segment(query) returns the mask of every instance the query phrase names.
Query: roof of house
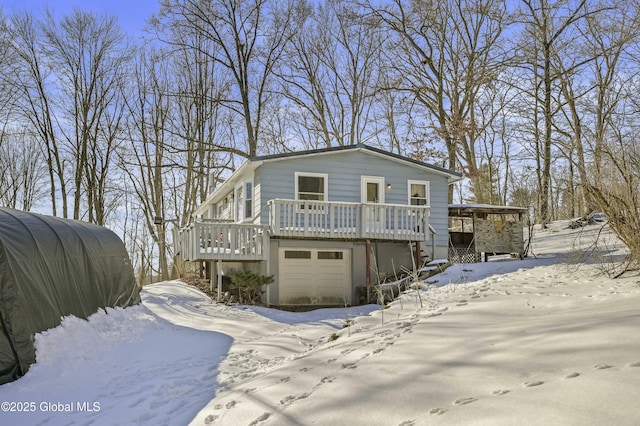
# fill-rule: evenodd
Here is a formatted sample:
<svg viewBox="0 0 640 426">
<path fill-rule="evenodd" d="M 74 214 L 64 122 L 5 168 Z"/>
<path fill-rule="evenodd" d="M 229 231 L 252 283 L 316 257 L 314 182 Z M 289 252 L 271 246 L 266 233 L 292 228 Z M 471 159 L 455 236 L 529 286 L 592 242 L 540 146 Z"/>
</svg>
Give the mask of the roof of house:
<svg viewBox="0 0 640 426">
<path fill-rule="evenodd" d="M 445 168 L 433 165 L 411 158 L 377 148 L 364 144 L 356 144 L 350 145 L 331 147 L 319 149 L 300 151 L 295 151 L 271 155 L 259 156 L 252 157 L 250 161 L 262 161 L 283 159 L 293 157 L 299 157 L 308 156 L 345 151 L 367 151 L 373 154 L 386 157 L 390 157 L 397 160 L 410 163 L 436 171 L 450 175 L 454 177 L 458 180 L 462 174 Z"/>
<path fill-rule="evenodd" d="M 269 162 L 280 161 L 295 158 L 333 154 L 346 151 L 363 152 L 367 154 L 385 158 L 411 166 L 423 168 L 438 174 L 447 176 L 449 183 L 455 182 L 461 179 L 462 174 L 445 168 L 433 165 L 411 158 L 386 151 L 363 144 L 358 144 L 354 145 L 341 146 L 310 150 L 298 151 L 271 155 L 257 156 L 251 157 L 235 170 L 229 178 L 213 191 L 204 203 L 194 211 L 194 215 L 202 214 L 206 211 L 206 206 L 213 202 L 218 202 L 220 197 L 227 193 L 228 187 L 233 187 L 244 173 L 255 169 L 265 162 Z"/>
</svg>

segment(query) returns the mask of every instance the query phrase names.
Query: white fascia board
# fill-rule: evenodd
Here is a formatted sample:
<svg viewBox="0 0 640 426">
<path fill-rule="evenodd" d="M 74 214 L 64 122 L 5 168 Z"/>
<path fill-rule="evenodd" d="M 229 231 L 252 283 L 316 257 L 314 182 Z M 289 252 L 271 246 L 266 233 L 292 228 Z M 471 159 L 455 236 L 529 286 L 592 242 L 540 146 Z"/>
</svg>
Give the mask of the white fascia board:
<svg viewBox="0 0 640 426">
<path fill-rule="evenodd" d="M 236 184 L 243 180 L 247 173 L 253 172 L 258 167 L 262 164 L 262 161 L 254 161 L 246 160 L 242 165 L 231 174 L 231 176 L 212 192 L 202 204 L 196 208 L 192 214 L 193 217 L 200 215 L 205 214 L 211 205 L 215 205 L 216 204 L 229 193 L 233 191 Z"/>
</svg>

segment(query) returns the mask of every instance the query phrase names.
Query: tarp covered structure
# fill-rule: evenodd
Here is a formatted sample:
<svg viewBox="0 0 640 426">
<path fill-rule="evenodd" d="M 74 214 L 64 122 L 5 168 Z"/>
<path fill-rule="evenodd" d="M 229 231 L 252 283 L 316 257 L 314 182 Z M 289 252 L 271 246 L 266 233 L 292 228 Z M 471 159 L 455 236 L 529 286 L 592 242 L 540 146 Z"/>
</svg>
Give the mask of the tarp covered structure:
<svg viewBox="0 0 640 426">
<path fill-rule="evenodd" d="M 108 307 L 124 307 L 141 302 L 129 257 L 122 242 L 118 236 L 106 228 L 79 221 L 63 219 L 4 208 L 0 208 L 0 384 L 14 380 L 25 374 L 31 364 L 35 362 L 34 337 L 37 333 L 59 325 L 63 316 L 73 315 L 80 318 L 86 318 L 101 308 Z"/>
</svg>

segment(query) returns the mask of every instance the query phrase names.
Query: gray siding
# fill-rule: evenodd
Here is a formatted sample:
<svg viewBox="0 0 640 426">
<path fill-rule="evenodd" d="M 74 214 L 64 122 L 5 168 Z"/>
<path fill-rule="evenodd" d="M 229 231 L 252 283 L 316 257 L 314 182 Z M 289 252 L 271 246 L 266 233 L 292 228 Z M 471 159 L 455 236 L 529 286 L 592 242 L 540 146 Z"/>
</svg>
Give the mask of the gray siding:
<svg viewBox="0 0 640 426">
<path fill-rule="evenodd" d="M 363 152 L 337 152 L 328 154 L 303 157 L 295 157 L 265 162 L 256 170 L 254 184 L 260 187 L 261 223 L 268 224 L 268 210 L 266 206 L 268 200 L 277 198 L 295 199 L 294 172 L 323 173 L 328 174 L 328 201 L 347 202 L 361 202 L 361 176 L 380 176 L 385 178 L 385 184 L 391 184 L 391 190 L 385 189 L 385 203 L 408 205 L 407 180 L 421 180 L 430 182 L 430 199 L 431 209 L 430 224 L 437 231 L 436 245 L 447 248 L 448 242 L 448 179 L 444 176 Z"/>
</svg>

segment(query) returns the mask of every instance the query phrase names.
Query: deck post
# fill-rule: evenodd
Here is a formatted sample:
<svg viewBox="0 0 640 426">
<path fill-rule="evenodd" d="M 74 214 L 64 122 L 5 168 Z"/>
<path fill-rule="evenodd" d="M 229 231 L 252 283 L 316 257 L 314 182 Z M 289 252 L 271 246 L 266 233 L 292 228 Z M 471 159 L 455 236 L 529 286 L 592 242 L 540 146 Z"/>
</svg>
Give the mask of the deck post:
<svg viewBox="0 0 640 426">
<path fill-rule="evenodd" d="M 367 303 L 369 303 L 370 299 L 371 273 L 370 275 L 371 257 L 371 244 L 369 240 L 366 240 L 366 256 L 365 254 L 366 262 L 366 267 L 365 278 L 367 293 Z"/>
<path fill-rule="evenodd" d="M 219 303 L 222 299 L 222 261 L 218 259 L 217 266 L 217 300 Z"/>
<path fill-rule="evenodd" d="M 266 276 L 270 276 L 270 237 L 269 230 L 265 230 L 263 234 L 263 257 L 266 264 Z M 271 297 L 270 285 L 267 285 L 266 293 L 267 301 L 267 307 L 270 307 Z"/>
</svg>

